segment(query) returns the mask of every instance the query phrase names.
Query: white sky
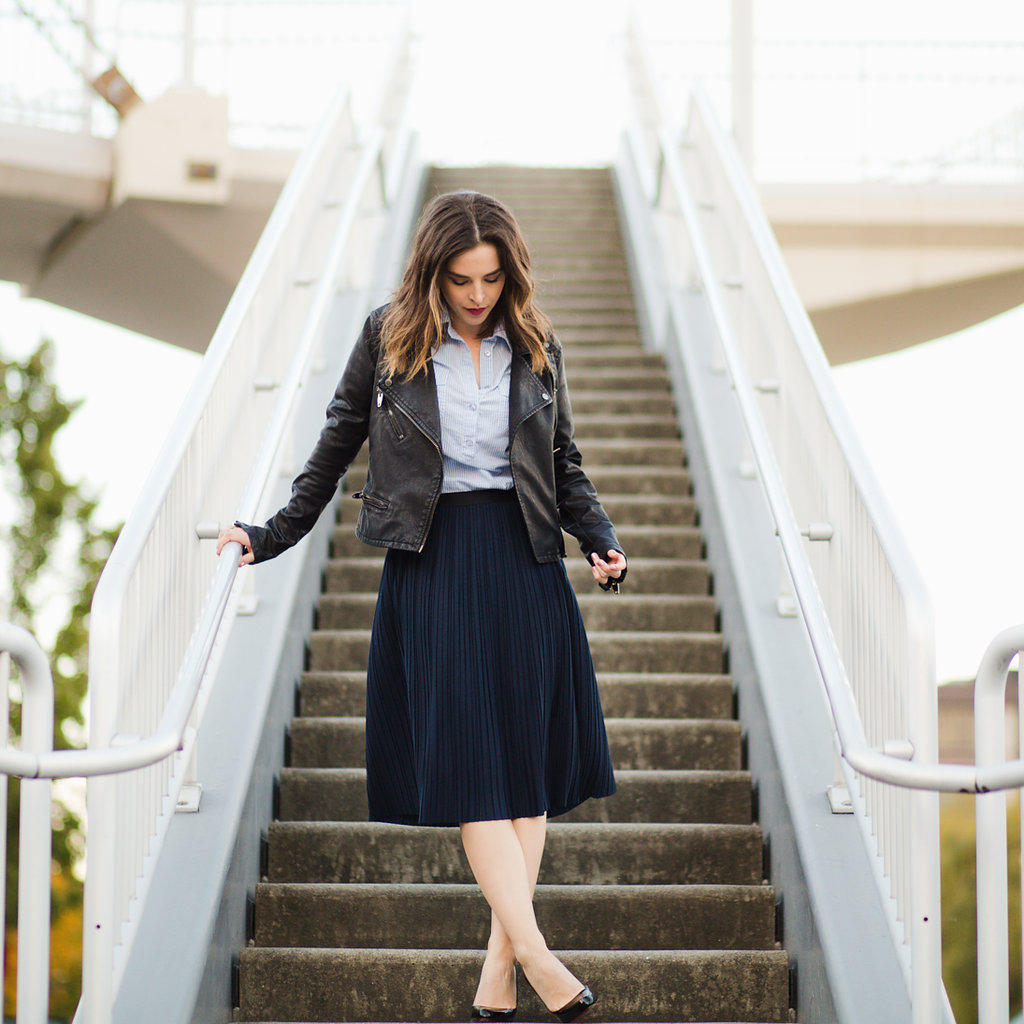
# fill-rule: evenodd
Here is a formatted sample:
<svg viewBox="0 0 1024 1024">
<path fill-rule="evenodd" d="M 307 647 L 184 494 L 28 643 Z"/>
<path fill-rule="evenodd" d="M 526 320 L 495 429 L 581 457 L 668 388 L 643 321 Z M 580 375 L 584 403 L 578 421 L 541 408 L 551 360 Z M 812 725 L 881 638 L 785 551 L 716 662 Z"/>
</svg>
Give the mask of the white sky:
<svg viewBox="0 0 1024 1024">
<path fill-rule="evenodd" d="M 957 335 L 836 371 L 836 382 L 924 576 L 934 602 L 939 680 L 972 677 L 986 644 L 999 629 L 1024 619 L 1022 596 L 1024 476 L 1021 471 L 1018 383 L 1024 379 L 1024 308 Z M 422 81 L 417 112 L 427 157 L 450 163 L 473 163 L 515 158 L 537 163 L 608 162 L 623 115 L 614 58 L 613 30 L 622 22 L 624 5 L 610 0 L 523 0 L 511 5 L 466 4 L 463 0 L 412 0 L 417 23 L 424 35 L 421 50 L 432 70 Z M 109 522 L 126 517 L 199 364 L 196 355 L 32 300 L 20 300 L 16 287 L 0 283 L 0 349 L 7 355 L 24 355 L 45 335 L 57 345 L 57 376 L 66 397 L 87 400 L 61 439 L 60 454 L 66 473 L 80 475 L 103 492 L 102 515 Z M 855 5 L 823 4 L 818 0 L 766 0 L 756 4 L 759 35 L 786 38 L 857 38 L 882 25 L 890 39 L 1024 39 L 1024 4 L 1016 0 L 977 0 L 969 6 L 870 1 Z M 697 32 L 713 31 L 730 5 L 682 1 L 660 6 L 680 23 Z"/>
</svg>

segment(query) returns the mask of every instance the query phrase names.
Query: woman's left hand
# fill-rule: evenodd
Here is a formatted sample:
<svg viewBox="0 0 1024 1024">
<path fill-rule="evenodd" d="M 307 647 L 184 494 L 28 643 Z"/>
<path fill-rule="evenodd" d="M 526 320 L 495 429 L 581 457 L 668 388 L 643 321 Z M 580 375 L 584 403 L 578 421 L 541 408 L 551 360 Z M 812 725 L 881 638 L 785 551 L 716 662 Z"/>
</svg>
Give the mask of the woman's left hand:
<svg viewBox="0 0 1024 1024">
<path fill-rule="evenodd" d="M 609 550 L 607 554 L 607 561 L 595 552 L 591 555 L 592 565 L 592 574 L 595 581 L 603 584 L 609 577 L 618 579 L 626 567 L 626 558 L 622 552 L 615 550 Z"/>
</svg>

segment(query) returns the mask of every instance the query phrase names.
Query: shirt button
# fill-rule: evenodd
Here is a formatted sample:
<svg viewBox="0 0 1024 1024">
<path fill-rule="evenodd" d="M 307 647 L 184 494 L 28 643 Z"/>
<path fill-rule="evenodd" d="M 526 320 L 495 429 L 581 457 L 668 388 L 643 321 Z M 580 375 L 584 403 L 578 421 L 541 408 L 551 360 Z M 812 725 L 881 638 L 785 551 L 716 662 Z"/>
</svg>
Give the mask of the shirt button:
<svg viewBox="0 0 1024 1024">
<path fill-rule="evenodd" d="M 542 394 L 542 399 L 546 401 L 549 400 L 549 396 L 546 392 Z"/>
<path fill-rule="evenodd" d="M 478 405 L 474 404 L 470 404 L 470 406 L 469 407 L 471 411 L 476 411 Z"/>
</svg>

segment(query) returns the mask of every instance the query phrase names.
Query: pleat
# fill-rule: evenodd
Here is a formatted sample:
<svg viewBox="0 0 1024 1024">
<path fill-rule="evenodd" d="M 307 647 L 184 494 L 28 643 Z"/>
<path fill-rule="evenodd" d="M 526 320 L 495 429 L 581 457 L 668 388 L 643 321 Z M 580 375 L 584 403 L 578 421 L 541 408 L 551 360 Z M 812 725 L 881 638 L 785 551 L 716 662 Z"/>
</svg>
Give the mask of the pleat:
<svg viewBox="0 0 1024 1024">
<path fill-rule="evenodd" d="M 518 505 L 514 501 L 438 507 L 423 553 L 387 552 L 370 645 L 367 692 L 367 784 L 371 820 L 424 825 L 452 825 L 467 821 L 561 814 L 589 798 L 611 795 L 615 785 L 591 655 L 577 603 L 561 562 L 536 564 Z"/>
</svg>

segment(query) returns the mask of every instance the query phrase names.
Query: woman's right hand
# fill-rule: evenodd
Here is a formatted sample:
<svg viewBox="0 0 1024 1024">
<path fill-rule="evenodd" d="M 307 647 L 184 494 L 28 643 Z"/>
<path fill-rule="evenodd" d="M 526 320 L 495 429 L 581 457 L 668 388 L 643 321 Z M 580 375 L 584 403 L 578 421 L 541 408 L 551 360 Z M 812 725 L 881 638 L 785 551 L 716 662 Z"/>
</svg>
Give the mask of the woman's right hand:
<svg viewBox="0 0 1024 1024">
<path fill-rule="evenodd" d="M 238 526 L 233 525 L 219 532 L 217 543 L 216 552 L 219 557 L 225 545 L 231 542 L 239 542 L 243 547 L 243 553 L 239 561 L 239 566 L 253 563 L 254 555 L 248 534 Z"/>
</svg>

